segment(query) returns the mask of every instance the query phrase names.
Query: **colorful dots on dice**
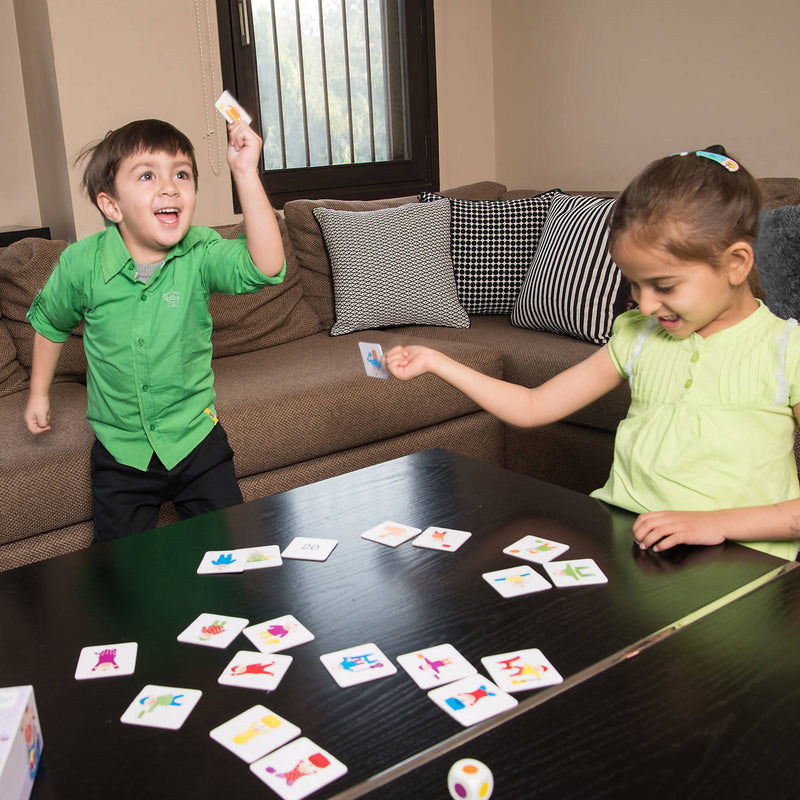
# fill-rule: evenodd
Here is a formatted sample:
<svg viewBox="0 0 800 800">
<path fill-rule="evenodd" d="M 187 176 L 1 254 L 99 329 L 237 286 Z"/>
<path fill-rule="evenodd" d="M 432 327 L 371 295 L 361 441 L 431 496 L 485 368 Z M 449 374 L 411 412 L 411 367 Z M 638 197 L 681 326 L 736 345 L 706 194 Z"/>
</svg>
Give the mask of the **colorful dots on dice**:
<svg viewBox="0 0 800 800">
<path fill-rule="evenodd" d="M 449 770 L 448 779 L 448 789 L 451 797 L 455 800 L 488 800 L 492 795 L 494 784 L 491 770 L 482 762 L 475 759 L 465 758 L 455 762 Z"/>
</svg>

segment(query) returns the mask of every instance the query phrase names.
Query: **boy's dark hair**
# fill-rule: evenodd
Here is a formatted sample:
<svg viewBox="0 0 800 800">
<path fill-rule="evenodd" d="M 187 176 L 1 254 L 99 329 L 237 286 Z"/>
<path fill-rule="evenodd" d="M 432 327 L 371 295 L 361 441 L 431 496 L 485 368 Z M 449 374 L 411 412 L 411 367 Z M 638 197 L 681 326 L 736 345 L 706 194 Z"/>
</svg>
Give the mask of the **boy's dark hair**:
<svg viewBox="0 0 800 800">
<path fill-rule="evenodd" d="M 669 156 L 651 163 L 632 181 L 615 202 L 610 228 L 610 244 L 611 248 L 623 233 L 631 232 L 641 244 L 662 248 L 680 260 L 704 262 L 716 267 L 723 252 L 736 241 L 744 241 L 752 245 L 758 231 L 759 216 L 762 200 L 758 185 L 752 175 L 739 163 L 735 172 L 713 159 L 697 153 L 707 152 L 728 156 L 722 145 L 715 145 L 705 150 Z"/>
<path fill-rule="evenodd" d="M 198 170 L 193 145 L 185 135 L 169 123 L 156 119 L 136 120 L 116 130 L 109 131 L 103 139 L 84 148 L 76 159 L 76 163 L 80 163 L 88 159 L 82 179 L 82 184 L 92 202 L 97 205 L 97 195 L 103 192 L 115 197 L 115 179 L 120 162 L 130 156 L 140 152 L 164 152 L 172 156 L 182 154 L 188 157 L 191 163 L 195 187 L 198 181 Z"/>
</svg>

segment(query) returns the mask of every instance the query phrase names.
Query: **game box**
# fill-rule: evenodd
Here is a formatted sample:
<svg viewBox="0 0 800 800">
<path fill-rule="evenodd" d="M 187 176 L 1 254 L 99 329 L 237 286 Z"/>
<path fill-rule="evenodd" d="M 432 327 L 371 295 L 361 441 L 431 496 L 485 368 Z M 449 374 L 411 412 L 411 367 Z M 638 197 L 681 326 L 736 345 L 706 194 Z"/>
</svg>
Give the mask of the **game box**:
<svg viewBox="0 0 800 800">
<path fill-rule="evenodd" d="M 27 800 L 30 796 L 43 747 L 43 741 L 32 685 L 0 688 L 0 797 L 10 800 Z"/>
</svg>

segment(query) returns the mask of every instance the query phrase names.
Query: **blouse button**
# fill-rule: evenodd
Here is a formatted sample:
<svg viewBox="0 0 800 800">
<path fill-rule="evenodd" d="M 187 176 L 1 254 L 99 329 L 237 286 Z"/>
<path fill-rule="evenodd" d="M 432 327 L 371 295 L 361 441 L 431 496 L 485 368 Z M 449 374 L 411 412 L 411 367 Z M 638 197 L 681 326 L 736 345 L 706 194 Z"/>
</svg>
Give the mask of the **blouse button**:
<svg viewBox="0 0 800 800">
<path fill-rule="evenodd" d="M 690 388 L 693 382 L 691 378 L 689 379 L 687 379 L 684 385 L 684 386 L 686 389 Z"/>
<path fill-rule="evenodd" d="M 696 352 L 692 354 L 691 359 L 692 362 L 697 362 L 699 359 L 699 353 Z"/>
</svg>

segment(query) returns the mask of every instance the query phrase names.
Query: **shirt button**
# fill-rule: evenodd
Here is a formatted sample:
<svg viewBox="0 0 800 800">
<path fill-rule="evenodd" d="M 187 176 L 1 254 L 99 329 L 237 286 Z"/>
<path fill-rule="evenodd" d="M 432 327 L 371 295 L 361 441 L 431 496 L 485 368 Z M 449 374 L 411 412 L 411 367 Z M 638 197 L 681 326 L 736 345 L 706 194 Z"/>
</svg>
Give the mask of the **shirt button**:
<svg viewBox="0 0 800 800">
<path fill-rule="evenodd" d="M 146 384 L 142 386 L 142 391 L 144 392 L 148 392 L 149 390 L 149 386 Z"/>
<path fill-rule="evenodd" d="M 140 339 L 137 339 L 137 344 L 140 348 L 141 347 L 144 345 L 144 341 L 142 338 L 138 338 Z"/>
<path fill-rule="evenodd" d="M 147 297 L 146 293 L 142 293 L 140 297 L 141 301 L 146 301 Z"/>
<path fill-rule="evenodd" d="M 692 362 L 697 362 L 699 359 L 699 353 L 696 352 L 692 354 L 691 359 Z"/>
<path fill-rule="evenodd" d="M 686 389 L 690 388 L 693 382 L 692 379 L 687 379 L 684 385 Z"/>
<path fill-rule="evenodd" d="M 152 424 L 148 427 L 150 427 L 150 431 L 155 431 L 156 429 L 156 425 L 154 424 Z"/>
</svg>

